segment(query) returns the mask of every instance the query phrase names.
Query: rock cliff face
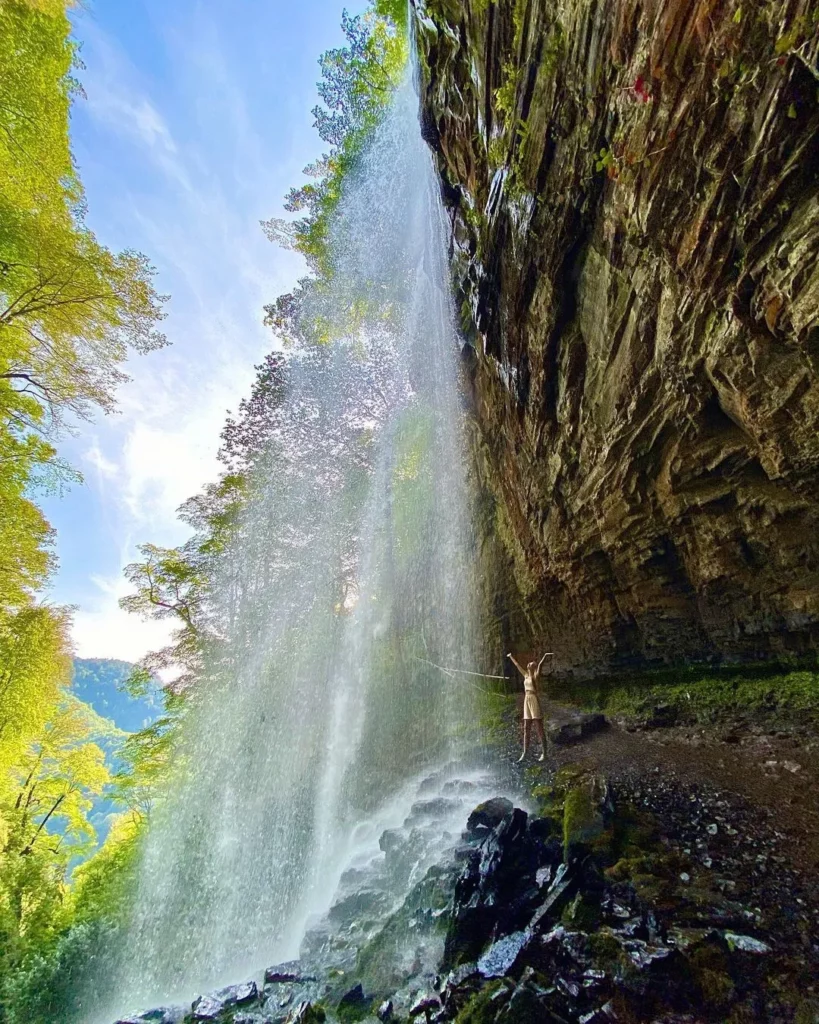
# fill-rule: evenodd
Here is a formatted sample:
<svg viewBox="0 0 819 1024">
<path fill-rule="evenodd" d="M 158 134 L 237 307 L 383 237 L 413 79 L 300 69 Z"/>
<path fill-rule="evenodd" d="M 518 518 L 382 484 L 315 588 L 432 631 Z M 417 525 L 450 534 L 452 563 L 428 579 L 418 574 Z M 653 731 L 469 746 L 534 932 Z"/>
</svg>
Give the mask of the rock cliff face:
<svg viewBox="0 0 819 1024">
<path fill-rule="evenodd" d="M 436 153 L 452 223 L 452 270 L 470 346 L 465 352 L 474 389 L 475 441 L 488 533 L 501 538 L 519 596 L 518 643 L 536 635 L 554 644 L 563 668 L 607 669 L 717 657 L 733 661 L 814 653 L 819 641 L 819 204 L 819 12 L 813 0 L 417 0 L 416 20 L 423 75 L 424 135 Z"/>
</svg>

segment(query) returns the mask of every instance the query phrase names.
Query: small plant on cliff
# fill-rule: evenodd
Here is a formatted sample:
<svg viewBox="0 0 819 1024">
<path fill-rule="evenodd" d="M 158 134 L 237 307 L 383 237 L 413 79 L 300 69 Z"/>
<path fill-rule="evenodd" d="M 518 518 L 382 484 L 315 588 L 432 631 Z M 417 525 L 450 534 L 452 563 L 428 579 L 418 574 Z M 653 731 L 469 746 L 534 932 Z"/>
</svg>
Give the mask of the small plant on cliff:
<svg viewBox="0 0 819 1024">
<path fill-rule="evenodd" d="M 611 150 L 605 147 L 600 149 L 595 162 L 595 170 L 598 172 L 606 172 L 609 178 L 616 178 L 619 171 L 615 156 Z"/>
<path fill-rule="evenodd" d="M 512 123 L 513 115 L 516 105 L 517 92 L 519 81 L 519 72 L 513 61 L 507 61 L 502 68 L 501 84 L 495 92 L 495 109 L 502 119 L 507 127 Z"/>
</svg>

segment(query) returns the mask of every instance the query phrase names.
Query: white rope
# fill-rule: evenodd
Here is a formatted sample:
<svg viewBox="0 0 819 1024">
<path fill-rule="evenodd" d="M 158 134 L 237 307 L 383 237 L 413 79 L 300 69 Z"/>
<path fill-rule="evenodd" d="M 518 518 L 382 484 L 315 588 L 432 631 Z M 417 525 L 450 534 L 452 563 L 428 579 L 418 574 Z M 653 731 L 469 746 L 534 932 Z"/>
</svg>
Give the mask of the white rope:
<svg viewBox="0 0 819 1024">
<path fill-rule="evenodd" d="M 466 675 L 481 678 L 503 680 L 508 680 L 509 677 L 504 676 L 492 675 L 441 666 L 426 659 L 416 657 L 415 660 L 433 667 L 446 674 L 451 676 L 457 674 Z"/>
</svg>

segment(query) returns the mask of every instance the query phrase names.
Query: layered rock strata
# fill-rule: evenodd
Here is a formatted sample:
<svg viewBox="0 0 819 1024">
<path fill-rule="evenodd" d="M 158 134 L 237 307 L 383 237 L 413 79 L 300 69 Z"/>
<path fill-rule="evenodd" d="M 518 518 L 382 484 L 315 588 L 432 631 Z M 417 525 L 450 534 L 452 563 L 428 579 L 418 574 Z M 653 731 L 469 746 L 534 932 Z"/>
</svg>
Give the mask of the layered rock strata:
<svg viewBox="0 0 819 1024">
<path fill-rule="evenodd" d="M 814 656 L 819 638 L 819 201 L 819 11 L 807 0 L 417 0 L 416 21 L 423 75 L 424 134 L 437 156 L 452 224 L 452 268 L 469 345 L 464 355 L 473 387 L 476 463 L 482 494 L 487 572 L 514 571 L 516 595 L 489 584 L 491 612 L 511 623 L 495 636 L 497 646 L 543 639 L 558 652 L 558 668 L 600 672 L 627 665 Z"/>
</svg>

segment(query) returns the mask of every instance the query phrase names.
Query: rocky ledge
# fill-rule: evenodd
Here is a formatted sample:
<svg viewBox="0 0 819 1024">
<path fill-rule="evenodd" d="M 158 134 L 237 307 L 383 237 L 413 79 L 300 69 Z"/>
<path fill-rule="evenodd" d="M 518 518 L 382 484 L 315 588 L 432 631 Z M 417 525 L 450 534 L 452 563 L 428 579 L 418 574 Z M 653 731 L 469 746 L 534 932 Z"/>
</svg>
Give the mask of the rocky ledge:
<svg viewBox="0 0 819 1024">
<path fill-rule="evenodd" d="M 466 337 L 465 362 L 473 391 L 476 465 L 483 520 L 488 629 L 503 622 L 497 653 L 538 636 L 558 653 L 557 668 L 599 672 L 623 666 L 721 657 L 732 661 L 815 654 L 819 632 L 819 96 L 819 14 L 810 0 L 416 0 L 419 45 L 424 71 L 424 133 L 437 157 L 452 222 L 452 265 Z"/>
<path fill-rule="evenodd" d="M 215 1021 L 237 1024 L 319 1024 L 323 1021 L 422 1021 L 426 1024 L 528 1024 L 534 1022 L 693 1024 L 712 1022 L 736 1024 L 815 1024 L 819 1019 L 819 946 L 815 939 L 816 891 L 805 889 L 754 823 L 730 813 L 725 802 L 652 778 L 616 792 L 603 777 L 574 763 L 532 791 L 539 812 L 527 812 L 504 797 L 486 801 L 472 811 L 460 841 L 446 862 L 430 866 L 401 903 L 351 951 L 342 938 L 368 917 L 366 902 L 331 910 L 334 925 L 307 939 L 301 961 L 270 967 L 261 985 L 251 981 L 199 998 L 190 1008 L 160 1009 L 118 1023 L 133 1024 Z M 386 857 L 406 857 L 394 835 L 383 843 Z"/>
</svg>

